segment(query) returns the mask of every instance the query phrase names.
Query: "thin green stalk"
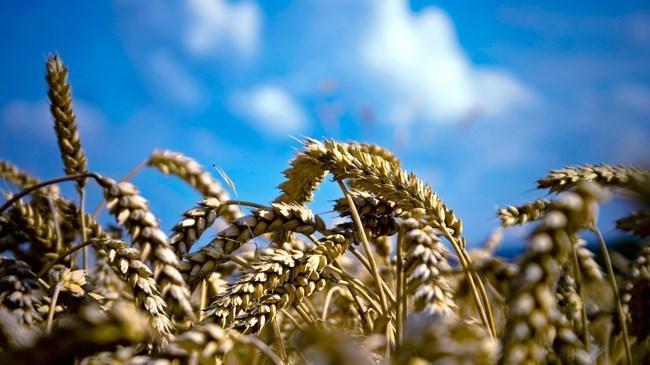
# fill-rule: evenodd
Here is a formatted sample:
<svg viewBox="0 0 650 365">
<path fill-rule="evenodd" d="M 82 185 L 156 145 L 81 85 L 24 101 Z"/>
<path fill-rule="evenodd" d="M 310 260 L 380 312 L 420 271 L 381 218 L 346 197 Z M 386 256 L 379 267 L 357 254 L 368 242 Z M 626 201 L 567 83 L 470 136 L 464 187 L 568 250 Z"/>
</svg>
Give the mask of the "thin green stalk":
<svg viewBox="0 0 650 365">
<path fill-rule="evenodd" d="M 56 306 L 61 288 L 60 282 L 59 284 L 58 282 L 56 286 L 55 286 L 50 305 L 46 326 L 46 332 L 48 335 L 51 331 L 53 320 L 53 318 Z"/>
<path fill-rule="evenodd" d="M 456 252 L 460 264 L 462 265 L 466 272 L 466 276 L 477 307 L 479 314 L 484 325 L 492 337 L 496 339 L 496 333 L 494 329 L 493 319 L 489 320 L 485 310 L 485 304 L 489 305 L 486 293 L 484 300 L 480 295 L 475 282 L 473 272 L 470 268 L 467 259 L 469 259 L 465 254 L 464 250 L 460 247 L 456 241 L 451 235 L 446 227 L 441 227 L 443 233 Z"/>
<path fill-rule="evenodd" d="M 404 234 L 403 229 L 400 229 L 398 233 L 396 252 L 396 348 L 398 351 L 402 341 L 404 322 L 404 308 L 406 304 L 405 298 L 404 287 L 405 283 L 404 282 L 405 277 L 403 269 L 403 256 Z"/>
<path fill-rule="evenodd" d="M 79 194 L 79 207 L 80 205 L 79 214 L 79 218 L 81 230 L 81 241 L 86 243 L 87 239 L 87 235 L 85 217 L 85 189 L 79 186 L 77 190 Z M 87 245 L 83 247 L 82 255 L 83 263 L 83 267 L 86 272 L 88 272 L 89 263 L 88 262 L 88 249 Z"/>
<path fill-rule="evenodd" d="M 388 305 L 383 286 L 381 284 L 381 277 L 369 243 L 357 209 L 353 199 L 345 184 L 339 180 L 338 183 L 347 200 L 351 213 L 357 229 L 358 236 L 364 248 L 365 253 L 370 264 L 377 287 L 378 292 L 379 294 L 384 315 L 388 316 Z"/>
<path fill-rule="evenodd" d="M 78 250 L 88 246 L 92 244 L 94 242 L 91 240 L 89 240 L 78 245 L 70 248 L 62 253 L 54 260 L 48 264 L 38 273 L 37 277 L 41 277 L 46 273 L 55 265 L 62 260 L 67 256 L 77 251 Z"/>
<path fill-rule="evenodd" d="M 273 328 L 275 333 L 275 335 L 278 340 L 280 351 L 282 361 L 285 365 L 287 363 L 288 359 L 284 342 L 280 328 L 278 322 L 277 316 L 272 320 L 273 324 Z"/>
<path fill-rule="evenodd" d="M 204 318 L 204 310 L 206 306 L 207 302 L 207 282 L 206 278 L 201 280 L 200 293 L 200 300 L 198 317 L 200 323 Z"/>
<path fill-rule="evenodd" d="M 626 320 L 621 301 L 611 260 L 608 249 L 603 236 L 597 225 L 593 225 L 591 229 L 597 236 L 599 241 L 600 249 L 602 253 L 605 265 L 607 269 L 610 284 L 614 293 L 616 307 L 623 336 L 623 341 L 625 348 L 626 357 L 628 365 L 632 365 L 632 358 L 631 349 Z"/>
<path fill-rule="evenodd" d="M 4 212 L 16 202 L 25 196 L 39 189 L 47 186 L 56 184 L 62 182 L 69 181 L 73 181 L 85 178 L 92 178 L 96 180 L 100 180 L 100 176 L 95 173 L 80 173 L 82 174 L 68 175 L 64 176 L 43 181 L 39 183 L 29 187 L 13 195 L 10 199 L 6 200 L 0 208 L 0 214 L 4 213 Z"/>
</svg>

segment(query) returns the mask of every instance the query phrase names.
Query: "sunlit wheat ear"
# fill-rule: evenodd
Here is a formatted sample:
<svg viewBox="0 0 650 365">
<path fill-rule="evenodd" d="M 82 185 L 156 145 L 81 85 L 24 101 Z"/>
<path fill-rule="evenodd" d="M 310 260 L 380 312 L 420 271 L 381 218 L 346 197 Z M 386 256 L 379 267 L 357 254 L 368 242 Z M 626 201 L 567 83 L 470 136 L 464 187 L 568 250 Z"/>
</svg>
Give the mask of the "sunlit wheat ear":
<svg viewBox="0 0 650 365">
<path fill-rule="evenodd" d="M 559 192 L 568 190 L 576 186 L 577 182 L 588 181 L 594 182 L 602 186 L 606 186 L 626 188 L 641 185 L 648 181 L 650 172 L 645 169 L 620 165 L 614 166 L 605 164 L 593 165 L 588 164 L 577 166 L 569 166 L 557 170 L 553 170 L 544 178 L 538 180 L 538 188 L 542 189 L 547 188 L 552 192 Z"/>
<path fill-rule="evenodd" d="M 14 232 L 24 233 L 32 244 L 30 251 L 34 254 L 36 261 L 41 261 L 47 253 L 56 255 L 56 249 L 58 238 L 56 228 L 53 221 L 45 217 L 30 205 L 19 200 L 11 209 L 8 215 L 8 221 L 12 226 Z"/>
<path fill-rule="evenodd" d="M 79 133 L 75 115 L 72 104 L 72 99 L 71 88 L 67 79 L 68 75 L 68 71 L 61 61 L 60 56 L 54 55 L 48 57 L 47 66 L 46 80 L 49 87 L 48 94 L 50 102 L 50 110 L 54 120 L 54 125 L 61 154 L 66 174 L 70 175 L 83 173 L 87 173 L 87 166 L 86 157 L 81 145 Z M 79 187 L 83 187 L 85 183 L 85 179 L 81 179 L 78 183 Z"/>
<path fill-rule="evenodd" d="M 0 362 L 4 363 L 39 364 L 67 364 L 74 363 L 75 358 L 82 358 L 96 352 L 116 349 L 118 345 L 145 343 L 154 340 L 154 334 L 145 316 L 128 303 L 117 303 L 109 313 L 104 312 L 96 305 L 87 305 L 81 308 L 78 314 L 65 316 L 60 319 L 51 334 L 42 334 L 32 345 L 22 348 L 17 348 L 0 354 Z"/>
<path fill-rule="evenodd" d="M 543 217 L 547 210 L 550 204 L 550 201 L 546 199 L 538 199 L 532 202 L 517 206 L 507 206 L 498 210 L 498 216 L 503 227 L 507 227 L 525 224 L 531 221 L 535 221 Z"/>
<path fill-rule="evenodd" d="M 0 160 L 0 181 L 6 181 L 11 184 L 18 188 L 23 189 L 36 184 L 39 182 L 38 179 L 32 176 L 28 173 L 22 170 L 9 162 L 4 160 Z"/>
<path fill-rule="evenodd" d="M 418 314 L 409 319 L 403 345 L 395 356 L 397 364 L 418 363 L 416 359 L 421 359 L 422 363 L 493 365 L 497 362 L 499 351 L 499 344 L 497 340 L 491 338 L 485 330 L 478 322 L 467 318 L 461 319 L 456 316 L 451 316 L 438 313 L 432 315 Z"/>
<path fill-rule="evenodd" d="M 36 275 L 26 263 L 12 258 L 0 257 L 0 303 L 18 319 L 20 323 L 28 326 L 32 326 L 43 321 L 43 319 L 37 308 L 45 294 L 39 286 Z"/>
<path fill-rule="evenodd" d="M 176 176 L 183 180 L 196 189 L 201 194 L 205 197 L 211 197 L 217 199 L 220 203 L 230 199 L 229 194 L 222 187 L 220 183 L 195 160 L 180 153 L 167 150 L 157 150 L 152 153 L 147 163 L 148 165 L 156 168 L 165 174 L 171 174 Z M 239 208 L 235 205 L 229 205 L 223 209 L 222 215 L 226 220 L 231 221 L 241 216 Z"/>
<path fill-rule="evenodd" d="M 224 327 L 234 322 L 237 316 L 257 305 L 262 296 L 289 281 L 292 270 L 304 255 L 303 251 L 286 251 L 282 249 L 269 249 L 264 251 L 256 261 L 251 264 L 234 283 L 228 286 L 206 309 L 206 316 Z"/>
<path fill-rule="evenodd" d="M 397 168 L 401 168 L 401 162 L 393 153 L 382 147 L 374 144 L 367 143 L 351 142 L 347 142 L 349 148 L 354 150 L 358 152 L 365 153 L 376 156 L 395 166 Z"/>
<path fill-rule="evenodd" d="M 292 202 L 301 204 L 313 200 L 313 194 L 319 183 L 323 181 L 327 172 L 323 167 L 321 159 L 326 152 L 323 146 L 320 142 L 311 139 L 305 140 L 303 151 L 297 153 L 293 160 L 290 161 L 290 167 L 284 171 L 285 181 L 278 186 L 282 193 L 274 200 L 277 202 Z"/>
<path fill-rule="evenodd" d="M 646 210 L 644 211 L 640 211 L 634 212 L 627 216 L 617 220 L 616 225 L 617 229 L 622 231 L 629 232 L 637 236 L 645 238 L 650 237 L 650 211 Z"/>
<path fill-rule="evenodd" d="M 324 268 L 348 250 L 350 242 L 340 235 L 331 235 L 321 239 L 320 244 L 298 259 L 294 267 L 289 270 L 287 274 L 279 277 L 274 289 L 268 290 L 266 294 L 260 298 L 258 305 L 237 316 L 232 325 L 241 331 L 259 333 L 267 323 L 274 319 L 278 311 L 289 306 L 301 304 L 304 298 L 311 296 L 315 292 L 325 288 L 327 282 L 320 276 Z"/>
<path fill-rule="evenodd" d="M 351 190 L 350 194 L 360 215 L 362 216 L 371 215 L 375 216 L 390 215 L 398 217 L 403 215 L 405 212 L 392 201 L 380 199 L 372 194 L 362 191 Z M 344 197 L 335 200 L 334 209 L 341 217 L 350 217 L 351 215 L 349 205 L 346 198 Z"/>
<path fill-rule="evenodd" d="M 562 268 L 568 266 L 571 250 L 571 239 L 581 228 L 589 226 L 597 214 L 597 202 L 602 196 L 600 189 L 594 185 L 580 185 L 576 193 L 567 193 L 551 204 L 552 206 L 532 235 L 526 252 L 520 263 L 520 273 L 514 281 L 514 291 L 508 300 L 510 312 L 502 340 L 504 344 L 502 364 L 541 363 L 549 351 L 558 332 L 557 321 L 561 316 L 555 297 L 555 287 L 560 277 Z"/>
<path fill-rule="evenodd" d="M 153 272 L 140 260 L 140 252 L 136 249 L 129 246 L 123 242 L 107 238 L 102 239 L 91 239 L 92 244 L 100 256 L 106 257 L 109 264 L 128 284 L 130 286 L 137 305 L 147 312 L 151 320 L 152 325 L 160 335 L 167 338 L 171 336 L 173 331 L 173 326 L 165 310 L 166 305 L 163 299 L 160 295 L 160 289 L 153 276 Z"/>
<path fill-rule="evenodd" d="M 235 220 L 230 226 L 218 233 L 217 237 L 197 252 L 187 256 L 182 268 L 183 272 L 188 275 L 190 282 L 194 283 L 210 274 L 218 266 L 228 261 L 228 256 L 249 240 L 262 234 L 283 231 L 290 231 L 309 235 L 314 232 L 325 228 L 322 220 L 316 216 L 307 208 L 301 205 L 286 203 L 273 203 L 271 207 L 262 209 L 255 209 L 251 214 Z"/>
<path fill-rule="evenodd" d="M 198 241 L 204 232 L 216 222 L 217 218 L 228 212 L 233 205 L 227 206 L 222 205 L 219 199 L 213 197 L 209 197 L 201 201 L 194 207 L 184 213 L 182 218 L 172 229 L 173 233 L 170 239 L 172 247 L 178 257 L 184 257 L 190 250 L 193 244 Z"/>
<path fill-rule="evenodd" d="M 415 312 L 452 314 L 456 308 L 449 280 L 439 274 L 442 272 L 449 271 L 451 267 L 446 259 L 451 255 L 437 236 L 441 234 L 429 226 L 422 225 L 413 219 L 408 219 L 402 225 L 405 229 L 405 259 L 404 270 L 406 274 L 406 293 L 413 299 Z"/>
<path fill-rule="evenodd" d="M 104 190 L 108 208 L 116 218 L 119 224 L 124 225 L 128 230 L 134 244 L 142 248 L 143 261 L 149 256 L 153 266 L 154 278 L 159 282 L 161 294 L 169 306 L 169 312 L 175 315 L 193 318 L 194 314 L 190 302 L 190 290 L 178 269 L 180 261 L 173 251 L 169 240 L 159 227 L 159 223 L 148 207 L 147 201 L 141 196 L 133 185 L 127 182 L 117 182 L 104 178 L 101 183 Z"/>
</svg>

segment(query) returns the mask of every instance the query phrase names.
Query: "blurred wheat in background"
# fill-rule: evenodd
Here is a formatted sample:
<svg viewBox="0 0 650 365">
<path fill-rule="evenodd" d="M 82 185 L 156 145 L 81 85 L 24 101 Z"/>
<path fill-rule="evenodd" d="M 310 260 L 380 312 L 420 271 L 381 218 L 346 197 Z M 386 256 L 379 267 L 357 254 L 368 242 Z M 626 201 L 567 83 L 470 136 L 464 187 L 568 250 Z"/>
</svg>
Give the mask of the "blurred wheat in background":
<svg viewBox="0 0 650 365">
<path fill-rule="evenodd" d="M 93 156 L 84 152 L 66 68 L 58 55 L 47 59 L 46 76 L 53 124 L 65 175 L 42 181 L 8 161 L 0 160 L 0 177 L 6 184 L 0 219 L 0 362 L 10 364 L 367 364 L 633 364 L 650 362 L 649 325 L 650 253 L 647 240 L 650 230 L 650 171 L 643 167 L 601 164 L 570 166 L 554 170 L 538 180 L 539 200 L 500 208 L 496 212 L 501 224 L 483 245 L 468 245 L 462 227 L 467 226 L 441 196 L 415 174 L 405 171 L 396 155 L 377 145 L 305 138 L 285 172 L 279 195 L 269 203 L 241 201 L 228 175 L 216 177 L 191 158 L 173 151 L 157 150 L 123 179 L 112 179 L 91 168 Z M 204 196 L 180 216 L 170 232 L 166 232 L 138 188 L 128 180 L 148 167 L 177 177 Z M 598 227 L 599 206 L 613 195 L 633 200 L 639 209 L 618 218 L 616 227 L 630 236 L 630 244 L 611 253 Z M 520 243 L 525 249 L 520 257 L 501 257 L 496 254 L 504 231 L 520 225 L 531 226 L 529 236 Z M 322 184 L 330 184 L 339 189 L 337 201 L 327 202 L 340 218 L 330 223 L 309 208 Z M 100 190 L 103 201 L 93 212 L 85 207 L 84 198 L 90 186 Z M 78 196 L 64 197 L 58 186 L 74 182 Z M 600 246 L 591 251 L 584 237 L 595 237 Z M 211 239 L 205 246 L 196 245 L 203 235 Z M 151 201 L 165 201 L 168 196 L 150 196 Z"/>
</svg>

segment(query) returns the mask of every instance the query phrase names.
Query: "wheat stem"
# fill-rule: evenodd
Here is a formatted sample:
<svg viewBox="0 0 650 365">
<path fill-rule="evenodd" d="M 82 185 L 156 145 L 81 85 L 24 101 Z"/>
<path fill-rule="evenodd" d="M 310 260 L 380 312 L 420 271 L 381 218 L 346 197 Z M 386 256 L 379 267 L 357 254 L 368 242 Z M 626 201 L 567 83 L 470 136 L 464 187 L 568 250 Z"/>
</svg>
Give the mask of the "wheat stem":
<svg viewBox="0 0 650 365">
<path fill-rule="evenodd" d="M 46 326 L 46 333 L 50 333 L 51 331 L 54 314 L 56 306 L 58 299 L 58 297 L 62 287 L 60 283 L 56 283 L 58 284 L 54 287 L 54 291 L 51 300 Z"/>
<path fill-rule="evenodd" d="M 383 286 L 381 284 L 381 277 L 364 229 L 362 223 L 352 196 L 343 181 L 338 180 L 338 184 L 348 201 L 353 219 L 357 229 L 358 236 L 363 246 L 366 255 L 372 270 L 379 294 L 384 315 L 388 315 L 388 306 Z"/>
<path fill-rule="evenodd" d="M 335 293 L 341 291 L 343 287 L 339 286 L 333 286 L 333 287 L 329 289 L 326 295 L 323 306 L 321 318 L 321 322 L 326 323 L 328 315 L 328 313 L 332 298 Z"/>
<path fill-rule="evenodd" d="M 204 308 L 206 307 L 207 301 L 207 280 L 202 278 L 201 282 L 200 291 L 201 289 L 200 296 L 200 301 L 198 314 L 199 322 L 203 321 L 204 317 Z"/>
<path fill-rule="evenodd" d="M 370 274 L 373 274 L 372 269 L 367 259 L 355 248 L 351 246 L 349 250 L 353 253 L 353 254 L 363 265 L 367 269 Z M 391 304 L 395 304 L 396 298 L 389 286 L 380 276 L 380 281 L 386 293 Z"/>
<path fill-rule="evenodd" d="M 51 262 L 44 267 L 38 274 L 37 277 L 41 278 L 44 274 L 48 272 L 52 267 L 69 255 L 75 252 L 92 244 L 92 241 L 85 241 L 75 246 L 68 249 L 62 253 Z"/>
<path fill-rule="evenodd" d="M 399 351 L 403 336 L 404 320 L 404 306 L 406 305 L 404 289 L 405 283 L 405 277 L 403 267 L 403 256 L 404 236 L 404 232 L 403 228 L 400 228 L 397 239 L 396 254 L 396 308 L 396 351 Z"/>
<path fill-rule="evenodd" d="M 456 252 L 459 262 L 466 271 L 466 276 L 480 316 L 484 325 L 492 337 L 496 337 L 493 321 L 491 323 L 488 317 L 483 304 L 488 301 L 484 302 L 480 295 L 475 282 L 473 273 L 466 258 L 465 252 L 451 235 L 446 227 L 441 227 L 441 230 Z"/>
<path fill-rule="evenodd" d="M 78 218 L 80 223 L 81 231 L 81 242 L 87 242 L 87 235 L 85 219 L 85 189 L 82 187 L 78 187 L 79 199 L 79 216 Z M 82 252 L 83 266 L 84 270 L 88 271 L 89 266 L 88 259 L 88 249 L 87 245 L 85 245 Z"/>
<path fill-rule="evenodd" d="M 283 363 L 287 363 L 287 355 L 283 337 L 279 326 L 277 317 L 275 317 L 272 322 L 273 322 L 273 328 L 275 335 L 275 336 L 278 340 L 280 350 L 281 358 Z"/>
<path fill-rule="evenodd" d="M 15 194 L 12 197 L 5 201 L 1 207 L 0 205 L 0 214 L 4 213 L 4 211 L 14 204 L 18 200 L 34 191 L 47 186 L 56 184 L 61 182 L 70 181 L 75 181 L 86 178 L 90 177 L 96 180 L 101 180 L 101 176 L 95 173 L 79 173 L 81 174 L 68 175 L 60 177 L 47 180 L 41 182 L 31 186 Z"/>
<path fill-rule="evenodd" d="M 632 357 L 630 343 L 626 321 L 626 318 L 622 306 L 617 284 L 612 265 L 611 260 L 607 246 L 603 236 L 599 228 L 595 224 L 590 228 L 598 237 L 600 248 L 608 274 L 610 283 L 614 294 L 616 307 L 623 336 L 623 340 L 627 362 L 630 365 L 632 364 Z"/>
</svg>

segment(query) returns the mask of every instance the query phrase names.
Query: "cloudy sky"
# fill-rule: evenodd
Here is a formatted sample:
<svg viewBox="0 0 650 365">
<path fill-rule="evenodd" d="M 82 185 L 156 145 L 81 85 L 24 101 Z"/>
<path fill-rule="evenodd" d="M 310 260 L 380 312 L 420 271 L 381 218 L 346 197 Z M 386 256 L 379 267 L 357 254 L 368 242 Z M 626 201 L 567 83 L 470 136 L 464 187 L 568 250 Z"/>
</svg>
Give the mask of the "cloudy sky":
<svg viewBox="0 0 650 365">
<path fill-rule="evenodd" d="M 78 118 L 90 168 L 115 177 L 122 176 L 157 148 L 173 149 L 194 157 L 208 169 L 223 168 L 236 184 L 240 198 L 265 203 L 274 198 L 288 160 L 300 146 L 293 137 L 329 137 L 378 143 L 396 152 L 406 167 L 431 184 L 464 221 L 470 243 L 479 243 L 498 222 L 494 219 L 495 206 L 523 202 L 542 194 L 533 190 L 535 180 L 552 168 L 585 162 L 648 163 L 650 139 L 650 7 L 642 2 L 560 2 L 482 1 L 381 1 L 309 0 L 300 2 L 201 0 L 152 2 L 118 1 L 0 2 L 2 56 L 0 62 L 0 157 L 14 161 L 42 178 L 60 175 L 62 170 L 45 98 L 44 61 L 47 53 L 58 52 L 69 67 Z M 148 170 L 135 179 L 165 227 L 169 228 L 199 197 L 183 184 Z M 331 183 L 318 194 L 314 212 L 327 212 L 338 191 Z M 611 206 L 602 217 L 604 221 L 621 211 L 619 206 Z"/>
</svg>

